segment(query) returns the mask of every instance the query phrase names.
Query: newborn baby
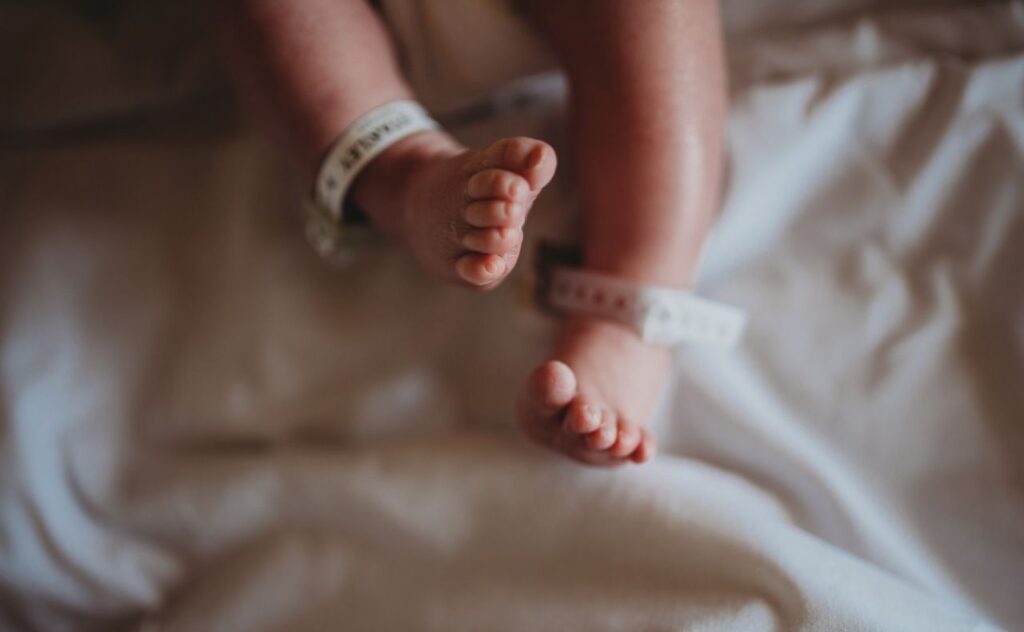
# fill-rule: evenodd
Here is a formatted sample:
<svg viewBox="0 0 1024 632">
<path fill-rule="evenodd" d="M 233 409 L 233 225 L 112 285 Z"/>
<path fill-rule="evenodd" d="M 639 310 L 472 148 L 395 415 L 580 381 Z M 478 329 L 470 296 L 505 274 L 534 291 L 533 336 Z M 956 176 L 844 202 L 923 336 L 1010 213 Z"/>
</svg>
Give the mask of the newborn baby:
<svg viewBox="0 0 1024 632">
<path fill-rule="evenodd" d="M 514 6 L 556 54 L 569 79 L 571 143 L 585 210 L 582 258 L 583 268 L 633 282 L 683 289 L 692 284 L 701 248 L 716 209 L 721 166 L 725 87 L 718 9 L 715 0 L 524 0 Z M 404 136 L 369 162 L 348 191 L 346 202 L 360 208 L 380 232 L 408 251 L 433 278 L 482 290 L 497 287 L 516 264 L 531 205 L 552 178 L 557 162 L 554 150 L 542 140 L 522 137 L 501 139 L 483 148 L 467 148 L 439 128 Z M 335 141 L 359 116 L 390 102 L 416 99 L 400 71 L 383 19 L 367 0 L 220 0 L 214 3 L 215 20 L 231 69 L 272 130 L 312 176 Z M 575 315 L 565 318 L 550 359 L 532 372 L 521 392 L 516 416 L 528 436 L 580 461 L 598 466 L 648 461 L 655 452 L 655 440 L 646 428 L 669 370 L 670 350 L 645 343 L 633 330 L 608 320 Z"/>
</svg>

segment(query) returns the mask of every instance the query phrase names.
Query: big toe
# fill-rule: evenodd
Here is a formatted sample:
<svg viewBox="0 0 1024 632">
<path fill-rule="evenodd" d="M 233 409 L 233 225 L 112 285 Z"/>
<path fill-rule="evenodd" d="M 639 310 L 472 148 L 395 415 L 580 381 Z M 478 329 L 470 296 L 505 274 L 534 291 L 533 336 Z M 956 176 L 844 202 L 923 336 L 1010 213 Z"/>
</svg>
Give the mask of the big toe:
<svg viewBox="0 0 1024 632">
<path fill-rule="evenodd" d="M 564 427 L 566 431 L 577 434 L 584 435 L 594 432 L 600 428 L 602 421 L 602 407 L 586 398 L 582 397 L 576 397 L 567 409 L 564 421 Z"/>
<path fill-rule="evenodd" d="M 463 255 L 456 260 L 455 267 L 456 272 L 460 278 L 471 286 L 483 290 L 488 290 L 497 286 L 508 274 L 510 267 L 505 258 L 496 254 L 476 253 L 469 253 Z"/>
<path fill-rule="evenodd" d="M 542 188 L 548 184 L 554 175 L 557 164 L 556 154 L 551 146 L 542 141 L 527 137 L 512 137 L 497 141 L 483 151 L 483 167 L 487 168 L 508 170 L 518 174 L 527 180 L 533 195 L 538 194 Z"/>
<path fill-rule="evenodd" d="M 576 391 L 576 378 L 572 370 L 564 363 L 557 361 L 549 361 L 536 368 L 528 378 L 518 401 L 518 419 L 529 437 L 548 444 L 561 430 L 559 420 L 564 409 L 574 398 Z"/>
</svg>

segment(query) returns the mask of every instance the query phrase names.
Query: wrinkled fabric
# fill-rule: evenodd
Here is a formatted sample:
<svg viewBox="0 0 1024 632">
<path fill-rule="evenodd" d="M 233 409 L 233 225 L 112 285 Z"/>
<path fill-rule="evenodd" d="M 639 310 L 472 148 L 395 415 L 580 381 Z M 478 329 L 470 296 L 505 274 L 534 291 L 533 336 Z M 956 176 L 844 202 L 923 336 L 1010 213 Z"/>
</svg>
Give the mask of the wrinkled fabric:
<svg viewBox="0 0 1024 632">
<path fill-rule="evenodd" d="M 730 174 L 721 218 L 705 253 L 700 292 L 748 309 L 751 328 L 734 354 L 684 348 L 654 425 L 662 449 L 654 463 L 612 471 L 586 469 L 528 443 L 515 431 L 511 405 L 524 375 L 544 357 L 555 324 L 528 307 L 517 277 L 492 294 L 476 295 L 427 282 L 405 256 L 382 245 L 340 271 L 323 266 L 303 241 L 299 207 L 304 184 L 248 118 L 238 115 L 194 22 L 163 3 L 117 5 L 118 11 L 93 12 L 57 4 L 2 6 L 2 91 L 0 174 L 0 630 L 664 630 L 1014 630 L 1024 628 L 1024 429 L 1024 6 L 1015 2 L 910 5 L 884 10 L 864 1 L 825 13 L 825 2 L 802 2 L 787 22 L 731 25 Z M 550 137 L 563 158 L 560 174 L 531 217 L 531 239 L 572 230 L 577 200 L 562 136 L 565 96 L 556 82 L 498 116 L 467 120 L 454 131 L 472 145 L 511 133 Z M 170 17 L 184 24 L 180 40 L 143 37 Z"/>
</svg>

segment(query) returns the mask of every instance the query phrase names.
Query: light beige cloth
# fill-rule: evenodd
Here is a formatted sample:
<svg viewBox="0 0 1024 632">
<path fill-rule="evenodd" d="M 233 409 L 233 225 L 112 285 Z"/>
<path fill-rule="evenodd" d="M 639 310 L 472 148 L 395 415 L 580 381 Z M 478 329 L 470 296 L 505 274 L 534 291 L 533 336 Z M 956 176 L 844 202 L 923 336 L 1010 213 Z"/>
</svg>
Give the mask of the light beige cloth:
<svg viewBox="0 0 1024 632">
<path fill-rule="evenodd" d="M 664 449 L 652 465 L 615 471 L 588 470 L 526 443 L 514 429 L 511 402 L 523 376 L 545 353 L 553 324 L 522 305 L 514 283 L 484 297 L 432 285 L 395 251 L 380 249 L 343 272 L 323 268 L 303 241 L 291 167 L 247 122 L 227 118 L 216 68 L 191 38 L 159 40 L 178 3 L 105 3 L 116 12 L 21 4 L 1 9 L 0 290 L 0 629 L 24 631 L 387 630 L 795 630 L 916 631 L 1024 629 L 1024 389 L 1024 8 L 1011 2 L 793 14 L 793 23 L 730 28 L 734 101 L 729 130 L 731 170 L 724 212 L 707 255 L 700 291 L 750 310 L 750 336 L 734 355 L 684 349 L 655 427 Z M 498 118 L 455 130 L 470 143 L 514 132 L 558 138 L 563 104 L 557 93 Z M 561 221 L 575 199 L 568 161 L 536 213 L 538 229 Z"/>
</svg>

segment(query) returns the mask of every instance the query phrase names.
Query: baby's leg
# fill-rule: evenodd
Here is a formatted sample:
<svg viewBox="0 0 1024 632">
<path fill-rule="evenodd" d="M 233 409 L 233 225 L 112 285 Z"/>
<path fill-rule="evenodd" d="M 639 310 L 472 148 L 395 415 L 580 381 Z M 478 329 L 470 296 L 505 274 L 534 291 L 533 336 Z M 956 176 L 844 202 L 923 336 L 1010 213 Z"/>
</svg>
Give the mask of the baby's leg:
<svg viewBox="0 0 1024 632">
<path fill-rule="evenodd" d="M 716 0 L 590 0 L 552 2 L 529 0 L 524 5 L 562 59 L 571 83 L 571 129 L 585 207 L 584 264 L 590 269 L 645 283 L 683 288 L 693 283 L 700 250 L 716 208 L 722 159 L 723 121 L 726 104 L 718 8 Z M 654 442 L 642 425 L 647 422 L 659 397 L 669 365 L 669 351 L 644 345 L 633 333 L 616 324 L 583 318 L 566 319 L 553 360 L 537 368 L 520 397 L 519 419 L 529 435 L 587 463 L 608 464 L 647 460 L 653 452 Z"/>
<path fill-rule="evenodd" d="M 469 151 L 441 130 L 414 134 L 392 146 L 370 163 L 356 181 L 350 194 L 380 230 L 407 248 L 426 271 L 443 280 L 461 281 L 475 287 L 490 288 L 500 282 L 516 262 L 522 237 L 521 229 L 533 200 L 554 174 L 556 156 L 547 144 L 528 138 L 507 138 L 479 151 Z M 388 101 L 413 98 L 400 73 L 390 41 L 377 12 L 364 0 L 221 0 L 210 3 L 230 68 L 277 135 L 312 175 L 333 141 L 355 118 Z"/>
</svg>

